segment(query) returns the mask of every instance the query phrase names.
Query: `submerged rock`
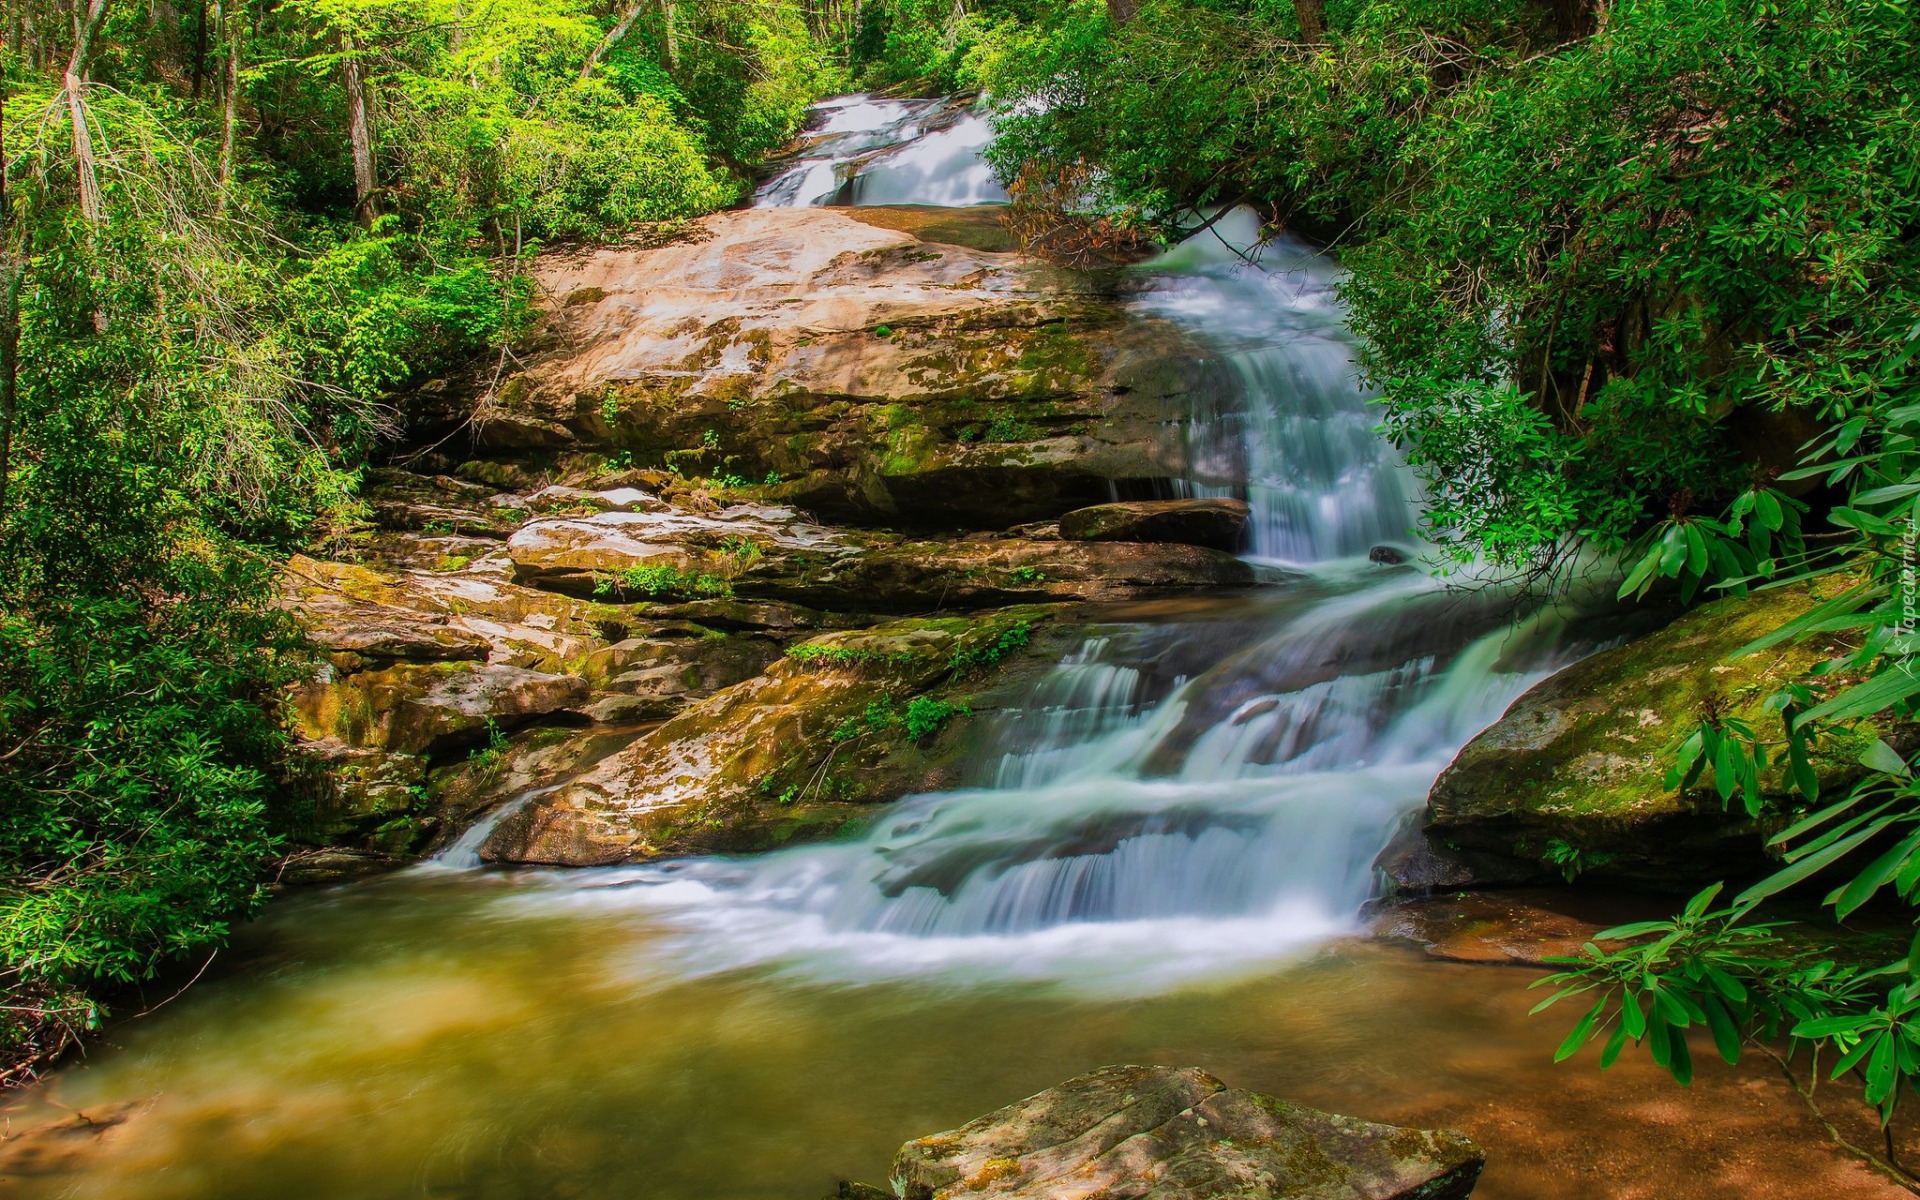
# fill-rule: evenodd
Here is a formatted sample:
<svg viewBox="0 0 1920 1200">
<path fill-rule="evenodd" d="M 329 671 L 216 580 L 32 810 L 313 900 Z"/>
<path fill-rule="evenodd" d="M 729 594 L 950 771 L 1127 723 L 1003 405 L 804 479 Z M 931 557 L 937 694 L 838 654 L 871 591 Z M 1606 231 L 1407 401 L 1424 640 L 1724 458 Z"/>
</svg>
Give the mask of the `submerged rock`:
<svg viewBox="0 0 1920 1200">
<path fill-rule="evenodd" d="M 1245 538 L 1250 509 L 1245 501 L 1230 499 L 1184 499 L 1174 500 L 1116 502 L 1072 511 L 1059 518 L 1059 536 L 1067 540 L 1189 544 L 1232 553 L 1240 548 Z"/>
<path fill-rule="evenodd" d="M 1424 827 L 1431 856 L 1398 848 L 1386 869 L 1400 872 L 1406 885 L 1542 881 L 1581 873 L 1668 890 L 1766 869 L 1763 833 L 1776 818 L 1749 819 L 1739 798 L 1725 805 L 1707 777 L 1691 792 L 1666 787 L 1665 777 L 1678 744 L 1708 713 L 1747 721 L 1757 730 L 1777 732 L 1779 717 L 1762 709 L 1766 697 L 1834 652 L 1830 644 L 1816 637 L 1733 659 L 1731 653 L 1818 603 L 1819 597 L 1803 585 L 1705 604 L 1664 629 L 1573 664 L 1529 690 L 1499 720 L 1464 747 L 1431 789 Z M 1867 739 L 1838 735 L 1825 739 L 1813 758 L 1824 785 L 1838 785 L 1857 771 L 1856 760 Z M 1786 812 L 1796 803 L 1778 766 L 1761 780 L 1768 813 Z"/>
<path fill-rule="evenodd" d="M 904 1200 L 960 1200 L 979 1196 L 1018 1200 L 1214 1200 L 1231 1197 L 1314 1200 L 1462 1200 L 1470 1196 L 1485 1160 L 1480 1148 L 1462 1134 L 1388 1126 L 1304 1108 L 1227 1085 L 1195 1068 L 1112 1066 L 1069 1081 L 955 1129 L 909 1142 L 898 1153 L 891 1168 L 894 1188 Z"/>
</svg>

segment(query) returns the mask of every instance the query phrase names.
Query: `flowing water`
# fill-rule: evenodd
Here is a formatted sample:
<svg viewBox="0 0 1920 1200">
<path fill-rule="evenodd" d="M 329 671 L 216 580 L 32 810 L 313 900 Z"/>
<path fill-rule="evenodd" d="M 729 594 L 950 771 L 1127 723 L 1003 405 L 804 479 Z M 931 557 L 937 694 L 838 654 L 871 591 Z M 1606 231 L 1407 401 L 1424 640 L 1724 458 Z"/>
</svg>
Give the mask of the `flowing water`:
<svg viewBox="0 0 1920 1200">
<path fill-rule="evenodd" d="M 1253 507 L 1253 556 L 1288 566 L 1285 583 L 1239 597 L 1116 611 L 993 728 L 998 750 L 967 789 L 904 799 L 851 839 L 762 856 L 567 873 L 475 871 L 470 833 L 431 869 L 280 901 L 193 990 L 152 1017 L 120 1026 L 90 1060 L 14 1106 L 18 1129 L 48 1129 L 0 1165 L 13 1195 L 165 1200 L 404 1198 L 818 1197 L 839 1177 L 881 1179 L 892 1148 L 1085 1070 L 1118 1060 L 1200 1064 L 1239 1084 L 1376 1119 L 1467 1127 L 1494 1151 L 1482 1197 L 1752 1195 L 1755 1180 L 1803 1178 L 1833 1196 L 1832 1162 L 1764 1141 L 1793 1116 L 1762 1078 L 1709 1065 L 1685 1101 L 1637 1064 L 1601 1077 L 1548 1063 L 1554 1027 L 1524 1020 L 1526 973 L 1434 963 L 1408 947 L 1358 938 L 1378 854 L 1454 751 L 1527 686 L 1573 654 L 1553 613 L 1517 619 L 1510 596 L 1447 591 L 1416 568 L 1367 562 L 1382 541 L 1414 548 L 1414 487 L 1391 449 L 1375 435 L 1325 261 L 1294 242 L 1264 246 L 1238 213 L 1144 269 L 1141 305 L 1192 328 L 1230 362 L 1239 385 L 1188 421 L 1189 494 L 1245 496 Z M 810 147 L 760 192 L 759 203 L 978 203 L 1002 197 L 978 157 L 986 122 L 955 103 L 852 98 L 821 105 Z M 1701 1112 L 1734 1132 L 1723 1151 L 1702 1154 L 1687 1117 Z"/>
</svg>

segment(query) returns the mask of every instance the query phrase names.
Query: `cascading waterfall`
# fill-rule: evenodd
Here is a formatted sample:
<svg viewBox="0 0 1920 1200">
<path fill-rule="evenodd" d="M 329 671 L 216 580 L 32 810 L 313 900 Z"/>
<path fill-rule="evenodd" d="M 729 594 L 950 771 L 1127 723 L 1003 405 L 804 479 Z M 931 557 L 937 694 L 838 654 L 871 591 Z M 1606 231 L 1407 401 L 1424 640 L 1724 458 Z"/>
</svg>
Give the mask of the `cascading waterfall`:
<svg viewBox="0 0 1920 1200">
<path fill-rule="evenodd" d="M 1554 662 L 1544 622 L 1511 623 L 1507 597 L 1446 591 L 1411 567 L 1368 567 L 1361 556 L 1381 541 L 1409 543 L 1416 516 L 1408 471 L 1376 433 L 1356 377 L 1330 263 L 1296 242 L 1259 245 L 1257 220 L 1236 211 L 1147 267 L 1146 310 L 1186 325 L 1235 365 L 1241 388 L 1191 417 L 1189 495 L 1244 494 L 1252 507 L 1254 556 L 1308 566 L 1302 579 L 1247 602 L 1264 621 L 1137 623 L 1095 635 L 1053 669 L 1023 708 L 999 721 L 997 761 L 980 772 L 988 786 L 907 798 L 882 814 L 860 839 L 740 860 L 692 860 L 603 873 L 566 900 L 642 904 L 687 933 L 678 950 L 694 970 L 762 963 L 839 979 L 948 970 L 1134 987 L 1256 959 L 1348 929 L 1373 889 L 1371 863 L 1456 749 Z M 819 141 L 761 191 L 761 205 L 867 200 L 874 163 L 940 159 L 942 181 L 970 175 L 954 144 L 923 133 L 931 103 L 851 99 L 822 107 Z M 938 187 L 888 198 L 919 203 L 972 203 Z"/>
<path fill-rule="evenodd" d="M 755 193 L 757 207 L 802 207 L 831 204 L 852 205 L 916 204 L 953 207 L 1003 202 L 1009 197 L 980 155 L 993 136 L 989 121 L 971 106 L 948 99 L 903 100 L 850 96 L 817 104 L 806 135 L 807 146 Z"/>
<path fill-rule="evenodd" d="M 1240 384 L 1238 394 L 1216 397 L 1192 414 L 1188 426 L 1189 474 L 1176 485 L 1189 496 L 1244 496 L 1252 506 L 1251 551 L 1257 557 L 1302 564 L 1364 553 L 1377 543 L 1410 543 L 1415 519 L 1413 478 L 1392 448 L 1375 431 L 1378 420 L 1356 380 L 1352 346 L 1335 289 L 1339 274 L 1333 263 L 1296 239 L 1285 236 L 1262 242 L 1258 216 L 1245 207 L 1232 210 L 1150 266 L 1158 280 L 1145 305 L 1152 311 L 1195 328 L 1227 359 Z"/>
</svg>

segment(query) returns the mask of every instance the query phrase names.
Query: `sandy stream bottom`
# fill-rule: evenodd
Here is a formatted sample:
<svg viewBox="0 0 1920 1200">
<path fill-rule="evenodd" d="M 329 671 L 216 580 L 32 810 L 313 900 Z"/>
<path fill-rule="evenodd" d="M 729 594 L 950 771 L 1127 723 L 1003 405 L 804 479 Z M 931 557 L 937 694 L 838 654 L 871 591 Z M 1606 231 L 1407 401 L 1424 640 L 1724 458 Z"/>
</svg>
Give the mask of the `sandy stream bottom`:
<svg viewBox="0 0 1920 1200">
<path fill-rule="evenodd" d="M 1099 1065 L 1126 1062 L 1202 1065 L 1232 1084 L 1375 1120 L 1467 1130 L 1490 1152 L 1479 1200 L 1623 1198 L 1892 1197 L 1904 1194 L 1828 1146 L 1769 1060 L 1727 1067 L 1702 1043 L 1696 1083 L 1682 1090 L 1641 1058 L 1601 1074 L 1590 1055 L 1556 1068 L 1550 1052 L 1574 1013 L 1527 1017 L 1534 968 L 1437 961 L 1406 940 L 1353 938 L 1226 978 L 1145 995 L 1100 995 L 1057 985 L 942 977 L 827 984 L 768 969 L 690 975 L 665 948 L 673 935 L 633 908 L 520 904 L 539 876 L 416 874 L 290 897 L 249 928 L 193 989 L 151 1016 L 119 1025 L 85 1060 L 10 1103 L 0 1155 L 0 1197 L 118 1200 L 632 1200 L 816 1200 L 844 1178 L 883 1182 L 893 1149 Z"/>
</svg>

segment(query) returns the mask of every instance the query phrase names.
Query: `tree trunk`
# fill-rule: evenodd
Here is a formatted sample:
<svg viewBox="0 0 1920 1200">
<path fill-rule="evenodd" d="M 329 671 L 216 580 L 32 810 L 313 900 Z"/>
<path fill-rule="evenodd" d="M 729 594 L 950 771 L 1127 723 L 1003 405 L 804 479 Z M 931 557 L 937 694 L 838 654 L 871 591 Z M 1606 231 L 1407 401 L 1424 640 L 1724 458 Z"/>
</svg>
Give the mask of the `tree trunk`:
<svg viewBox="0 0 1920 1200">
<path fill-rule="evenodd" d="M 1319 44 L 1325 41 L 1325 0 L 1293 0 L 1294 8 L 1300 29 L 1302 41 L 1309 44 Z"/>
<path fill-rule="evenodd" d="M 25 261 L 24 245 L 18 245 L 23 231 L 19 229 L 5 189 L 6 167 L 4 144 L 0 141 L 0 521 L 4 521 L 9 503 L 11 455 L 17 412 L 17 369 L 19 334 L 18 308 L 20 279 Z M 4 108 L 4 97 L 0 95 L 0 109 Z"/>
<path fill-rule="evenodd" d="M 678 50 L 676 0 L 661 0 L 661 4 L 665 34 L 665 68 L 670 72 L 676 69 L 679 57 Z"/>
<path fill-rule="evenodd" d="M 356 194 L 356 218 L 363 228 L 370 228 L 378 212 L 374 158 L 366 91 L 355 44 L 351 38 L 343 38 L 343 71 L 348 104 L 351 147 Z"/>
<path fill-rule="evenodd" d="M 94 38 L 105 17 L 109 0 L 91 0 L 84 12 L 76 5 L 73 14 L 75 42 L 63 80 L 68 104 L 79 185 L 82 215 L 90 226 L 98 226 L 102 220 L 103 208 L 89 127 L 85 96 Z"/>
<path fill-rule="evenodd" d="M 625 37 L 649 0 L 637 0 L 623 15 L 619 22 L 606 35 L 595 48 L 584 63 L 579 75 L 581 81 L 586 80 L 605 55 Z"/>
<path fill-rule="evenodd" d="M 1600 5 L 1599 0 L 1536 0 L 1536 3 L 1543 3 L 1551 13 L 1558 43 L 1563 44 L 1590 36 L 1596 31 Z"/>
<path fill-rule="evenodd" d="M 248 28 L 248 17 L 245 0 L 221 0 L 221 25 L 227 44 L 227 56 L 223 81 L 223 127 L 219 164 L 217 210 L 223 215 L 227 206 L 235 167 L 241 67 L 244 43 Z"/>
<path fill-rule="evenodd" d="M 206 0 L 197 0 L 197 18 L 190 76 L 190 97 L 197 101 L 202 95 L 208 46 L 208 27 L 209 15 Z"/>
</svg>

